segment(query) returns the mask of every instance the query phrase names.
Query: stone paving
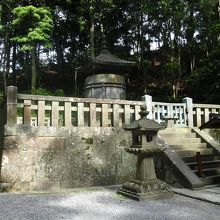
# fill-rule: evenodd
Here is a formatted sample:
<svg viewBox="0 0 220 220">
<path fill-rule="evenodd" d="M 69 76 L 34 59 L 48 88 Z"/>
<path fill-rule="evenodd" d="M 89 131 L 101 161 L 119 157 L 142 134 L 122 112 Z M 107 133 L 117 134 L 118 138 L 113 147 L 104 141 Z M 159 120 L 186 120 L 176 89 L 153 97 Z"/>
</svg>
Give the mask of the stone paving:
<svg viewBox="0 0 220 220">
<path fill-rule="evenodd" d="M 216 185 L 218 186 L 210 186 L 195 190 L 191 190 L 183 188 L 172 188 L 172 189 L 175 193 L 189 197 L 215 204 L 220 205 L 220 185 Z"/>
<path fill-rule="evenodd" d="M 4 193 L 0 194 L 0 219 L 9 220 L 30 220 L 45 220 L 69 219 L 80 220 L 106 220 L 110 219 L 131 220 L 180 220 L 208 220 L 218 220 L 220 215 L 220 210 L 218 205 L 213 204 L 175 194 L 161 198 L 153 197 L 139 202 L 128 199 L 116 194 L 116 188 L 102 188 L 76 189 L 55 193 Z"/>
</svg>

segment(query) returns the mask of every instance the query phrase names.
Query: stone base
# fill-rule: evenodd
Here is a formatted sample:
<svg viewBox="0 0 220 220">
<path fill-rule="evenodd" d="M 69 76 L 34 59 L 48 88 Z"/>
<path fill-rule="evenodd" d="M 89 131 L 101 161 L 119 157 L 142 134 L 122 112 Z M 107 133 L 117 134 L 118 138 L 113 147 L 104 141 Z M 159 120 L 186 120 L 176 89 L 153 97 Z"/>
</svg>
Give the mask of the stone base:
<svg viewBox="0 0 220 220">
<path fill-rule="evenodd" d="M 170 187 L 164 182 L 158 179 L 155 179 L 150 181 L 144 182 L 133 180 L 129 181 L 124 184 L 123 185 L 121 189 L 117 191 L 117 193 L 129 198 L 139 201 L 146 198 L 146 197 L 153 196 L 158 196 L 166 194 L 171 194 Z"/>
</svg>

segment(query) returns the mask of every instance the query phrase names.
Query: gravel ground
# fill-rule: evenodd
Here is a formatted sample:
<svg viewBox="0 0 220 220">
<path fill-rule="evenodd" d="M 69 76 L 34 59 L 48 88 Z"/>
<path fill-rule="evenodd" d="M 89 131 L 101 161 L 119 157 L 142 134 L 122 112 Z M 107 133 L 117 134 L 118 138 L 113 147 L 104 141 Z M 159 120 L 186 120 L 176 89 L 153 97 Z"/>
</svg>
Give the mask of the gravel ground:
<svg viewBox="0 0 220 220">
<path fill-rule="evenodd" d="M 72 191 L 49 194 L 50 193 L 27 193 L 23 194 L 17 193 L 4 193 L 0 194 L 0 219 L 3 220 L 24 220 L 28 219 L 35 220 L 51 220 L 63 219 L 86 220 L 106 220 L 110 219 L 115 220 L 119 219 L 122 220 L 175 220 L 179 219 L 196 220 L 220 220 L 220 207 L 216 205 L 178 195 L 175 195 L 163 198 L 148 198 L 147 200 L 138 202 L 128 199 L 116 194 L 116 189 L 106 188 L 108 189 L 96 189 Z"/>
</svg>

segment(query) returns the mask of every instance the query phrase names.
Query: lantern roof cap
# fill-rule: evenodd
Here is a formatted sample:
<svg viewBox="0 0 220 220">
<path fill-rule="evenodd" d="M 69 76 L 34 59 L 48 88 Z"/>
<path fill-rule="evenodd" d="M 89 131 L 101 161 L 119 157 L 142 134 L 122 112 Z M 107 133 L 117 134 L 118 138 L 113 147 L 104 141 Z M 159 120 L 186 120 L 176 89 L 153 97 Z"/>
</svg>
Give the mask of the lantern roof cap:
<svg viewBox="0 0 220 220">
<path fill-rule="evenodd" d="M 151 119 L 147 119 L 147 115 L 150 113 L 147 111 L 146 110 L 146 106 L 144 105 L 142 106 L 141 107 L 141 111 L 139 113 L 141 117 L 141 119 L 137 120 L 135 120 L 129 125 L 124 128 L 126 130 L 130 130 L 130 131 L 134 130 L 147 131 L 156 131 L 160 130 L 164 128 L 163 125 L 162 125 Z"/>
<path fill-rule="evenodd" d="M 211 119 L 210 120 L 199 127 L 200 130 L 209 128 L 218 129 L 220 128 L 220 114 L 216 114 L 212 113 L 214 114 L 210 114 Z"/>
</svg>

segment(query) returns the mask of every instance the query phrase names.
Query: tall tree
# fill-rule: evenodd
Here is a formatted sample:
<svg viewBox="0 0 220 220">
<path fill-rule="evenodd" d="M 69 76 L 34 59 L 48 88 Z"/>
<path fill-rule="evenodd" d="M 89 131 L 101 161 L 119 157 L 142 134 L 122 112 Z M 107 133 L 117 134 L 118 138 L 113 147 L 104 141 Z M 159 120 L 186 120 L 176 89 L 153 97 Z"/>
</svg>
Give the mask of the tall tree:
<svg viewBox="0 0 220 220">
<path fill-rule="evenodd" d="M 44 7 L 24 6 L 26 7 L 18 7 L 13 10 L 14 18 L 12 23 L 14 30 L 14 36 L 11 41 L 21 44 L 21 50 L 26 51 L 31 51 L 32 63 L 31 88 L 32 93 L 34 93 L 36 89 L 37 72 L 36 61 L 37 63 L 36 50 L 39 45 L 43 45 L 45 47 L 51 47 L 51 38 L 50 38 L 53 28 L 53 23 L 52 16 L 49 9 Z"/>
<path fill-rule="evenodd" d="M 3 83 L 3 92 L 6 93 L 6 89 L 9 71 L 10 55 L 10 44 L 9 40 L 10 36 L 10 28 L 11 24 L 10 15 L 10 9 L 11 11 L 10 5 L 6 2 L 4 0 L 0 6 L 0 27 L 2 42 L 1 67 L 2 71 Z"/>
</svg>

